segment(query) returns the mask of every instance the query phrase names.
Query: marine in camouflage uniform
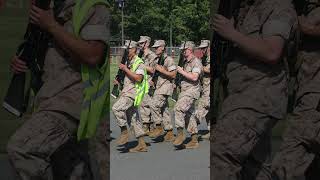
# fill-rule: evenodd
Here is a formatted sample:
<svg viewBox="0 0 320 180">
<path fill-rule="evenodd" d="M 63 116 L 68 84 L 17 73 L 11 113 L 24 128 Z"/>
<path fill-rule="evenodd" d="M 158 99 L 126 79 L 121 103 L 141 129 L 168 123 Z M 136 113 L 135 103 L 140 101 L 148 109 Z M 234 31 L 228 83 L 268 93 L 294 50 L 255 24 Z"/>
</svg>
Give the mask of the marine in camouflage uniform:
<svg viewBox="0 0 320 180">
<path fill-rule="evenodd" d="M 267 0 L 241 1 L 239 13 L 235 18 L 237 23 L 235 29 L 233 21 L 226 18 L 221 15 L 214 15 L 213 22 L 213 30 L 234 44 L 233 58 L 228 61 L 225 72 L 228 83 L 226 89 L 227 95 L 223 101 L 215 130 L 215 141 L 211 143 L 211 179 L 218 180 L 222 179 L 235 180 L 271 179 L 270 159 L 271 153 L 271 130 L 278 120 L 282 119 L 286 116 L 287 98 L 287 86 L 288 76 L 282 56 L 285 43 L 290 38 L 290 33 L 296 22 L 296 14 L 292 5 L 289 1 Z"/>
<path fill-rule="evenodd" d="M 147 147 L 145 143 L 144 138 L 145 133 L 142 127 L 141 119 L 138 112 L 138 108 L 134 106 L 134 101 L 136 94 L 136 90 L 135 85 L 136 81 L 142 81 L 144 74 L 144 64 L 139 64 L 135 72 L 131 71 L 136 58 L 138 58 L 136 54 L 137 49 L 138 45 L 136 41 L 126 41 L 125 46 L 129 49 L 129 53 L 128 57 L 129 59 L 128 68 L 126 65 L 122 64 L 119 65 L 119 68 L 125 72 L 126 74 L 124 81 L 124 85 L 119 98 L 114 104 L 112 110 L 117 121 L 117 123 L 121 130 L 121 134 L 117 141 L 118 145 L 124 145 L 128 142 L 129 134 L 127 128 L 128 122 L 132 122 L 130 124 L 133 128 L 135 135 L 138 140 L 138 145 L 128 151 L 133 152 L 147 152 Z"/>
<path fill-rule="evenodd" d="M 86 16 L 80 32 L 81 39 L 78 39 L 73 36 L 72 18 L 73 8 L 76 2 L 72 0 L 66 0 L 62 5 L 62 10 L 58 15 L 60 25 L 58 24 L 51 15 L 43 16 L 44 11 L 33 7 L 32 14 L 38 14 L 31 17 L 32 21 L 50 33 L 53 37 L 46 55 L 44 63 L 44 72 L 42 79 L 44 83 L 35 98 L 35 111 L 21 126 L 10 139 L 7 146 L 7 150 L 10 161 L 16 171 L 19 178 L 24 180 L 39 179 L 51 179 L 53 175 L 52 172 L 52 156 L 57 150 L 75 137 L 80 117 L 83 92 L 83 85 L 81 77 L 80 68 L 81 63 L 90 64 L 94 64 L 101 63 L 106 45 L 109 39 L 109 29 L 107 28 L 109 23 L 109 12 L 105 6 L 99 5 L 92 7 Z M 83 179 L 82 174 L 71 174 L 72 178 Z M 16 57 L 12 64 L 13 69 L 17 61 Z M 77 49 L 86 49 L 81 52 Z M 17 68 L 14 72 L 18 74 Z"/>
<path fill-rule="evenodd" d="M 320 97 L 320 76 L 319 72 L 320 68 L 320 8 L 315 6 L 312 11 L 308 12 L 307 16 L 303 16 L 299 18 L 300 29 L 302 33 L 302 42 L 298 54 L 299 62 L 301 62 L 300 68 L 297 77 L 297 89 L 295 105 L 293 113 L 288 116 L 289 124 L 283 136 L 283 142 L 278 153 L 276 155 L 274 159 L 272 168 L 276 179 L 281 180 L 290 180 L 319 179 L 319 167 L 320 127 L 320 111 L 319 107 Z M 315 2 L 320 6 L 319 2 Z"/>
<path fill-rule="evenodd" d="M 147 36 L 140 36 L 140 40 L 138 41 L 140 48 L 143 48 L 140 50 L 143 50 L 143 54 L 141 58 L 144 60 L 144 64 L 148 74 L 148 79 L 149 85 L 152 78 L 152 76 L 155 70 L 154 69 L 155 66 L 157 62 L 156 59 L 157 57 L 155 53 L 151 51 L 149 47 L 151 42 L 151 38 Z M 150 103 L 152 103 L 151 96 L 150 98 L 149 94 L 145 94 L 145 95 L 140 107 L 140 114 L 143 125 L 143 127 L 146 133 L 149 134 L 151 126 L 150 128 L 151 123 L 152 125 L 151 118 L 151 114 Z"/>
<path fill-rule="evenodd" d="M 169 109 L 169 105 L 168 98 L 172 95 L 174 86 L 173 81 L 176 75 L 176 67 L 173 59 L 165 53 L 165 47 L 166 45 L 164 40 L 157 40 L 152 47 L 156 49 L 156 53 L 158 57 L 158 62 L 159 62 L 163 52 L 163 65 L 157 64 L 154 69 L 160 73 L 158 77 L 157 82 L 153 82 L 153 84 L 156 84 L 155 91 L 152 98 L 150 106 L 151 106 L 151 110 L 152 118 L 156 126 L 155 130 L 148 136 L 156 138 L 163 134 L 163 130 L 161 126 L 162 123 L 165 131 L 166 131 L 166 135 L 164 137 L 164 141 L 174 141 L 173 126 L 171 120 Z"/>
<path fill-rule="evenodd" d="M 197 136 L 198 132 L 197 123 L 195 117 L 195 102 L 199 99 L 200 95 L 200 88 L 201 90 L 200 80 L 202 73 L 202 65 L 200 60 L 194 56 L 193 52 L 195 47 L 194 42 L 190 41 L 187 41 L 182 44 L 180 49 L 184 51 L 183 56 L 184 54 L 185 62 L 184 67 L 177 67 L 177 72 L 182 75 L 181 87 L 181 91 L 179 95 L 178 100 L 175 105 L 174 109 L 175 117 L 175 126 L 178 132 L 177 136 L 173 142 L 174 146 L 182 145 L 185 139 L 184 130 L 187 120 L 188 124 L 187 130 L 191 135 L 191 140 L 188 144 L 184 144 L 185 148 L 198 148 L 199 145 Z"/>
<path fill-rule="evenodd" d="M 198 48 L 202 51 L 204 57 L 202 58 L 206 58 L 203 63 L 202 61 L 203 69 L 203 74 L 204 74 L 201 80 L 201 96 L 198 102 L 198 105 L 195 113 L 195 117 L 198 123 L 198 124 L 205 120 L 206 120 L 207 125 L 209 132 L 210 130 L 210 122 L 208 118 L 206 118 L 207 115 L 209 111 L 210 105 L 210 41 L 208 40 L 202 40 L 201 43 Z M 202 138 L 207 139 L 209 139 L 210 135 L 210 132 L 202 136 Z"/>
</svg>

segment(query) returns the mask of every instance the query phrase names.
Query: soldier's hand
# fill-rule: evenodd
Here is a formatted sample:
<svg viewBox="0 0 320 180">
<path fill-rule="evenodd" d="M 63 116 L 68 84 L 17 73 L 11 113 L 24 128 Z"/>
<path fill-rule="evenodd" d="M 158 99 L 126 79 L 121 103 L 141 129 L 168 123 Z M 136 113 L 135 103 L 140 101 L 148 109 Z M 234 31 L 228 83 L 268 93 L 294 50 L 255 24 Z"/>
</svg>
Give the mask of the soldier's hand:
<svg viewBox="0 0 320 180">
<path fill-rule="evenodd" d="M 119 64 L 119 69 L 125 71 L 127 68 L 127 66 L 123 64 Z"/>
<path fill-rule="evenodd" d="M 11 62 L 10 67 L 11 71 L 15 73 L 16 74 L 22 73 L 28 71 L 28 68 L 25 62 L 20 59 L 16 56 L 14 56 Z"/>
<path fill-rule="evenodd" d="M 57 24 L 56 20 L 55 19 L 53 14 L 53 10 L 52 9 L 46 10 L 41 9 L 37 7 L 34 5 L 32 5 L 30 12 L 30 19 L 31 23 L 32 23 L 39 26 L 43 29 L 50 32 L 50 30 L 56 26 Z"/>
<path fill-rule="evenodd" d="M 309 20 L 304 16 L 300 16 L 298 17 L 299 21 L 299 26 L 302 32 L 306 34 L 312 35 L 313 34 L 315 29 L 315 25 L 311 24 Z"/>
<path fill-rule="evenodd" d="M 234 27 L 234 19 L 228 19 L 222 15 L 216 14 L 213 19 L 213 30 L 217 32 L 220 35 L 228 40 L 232 40 L 237 31 L 236 30 Z"/>
<path fill-rule="evenodd" d="M 177 66 L 177 72 L 181 74 L 183 72 L 183 68 L 179 66 Z"/>
<path fill-rule="evenodd" d="M 153 81 L 150 81 L 149 83 L 150 87 L 154 87 L 154 85 L 155 85 Z"/>
<path fill-rule="evenodd" d="M 162 69 L 163 71 L 163 66 L 156 64 L 155 67 L 156 70 L 160 72 L 161 72 Z"/>
<path fill-rule="evenodd" d="M 173 87 L 174 89 L 178 87 L 177 86 L 176 84 L 173 84 Z"/>
<path fill-rule="evenodd" d="M 114 85 L 119 85 L 120 83 L 115 79 L 113 82 Z"/>
</svg>

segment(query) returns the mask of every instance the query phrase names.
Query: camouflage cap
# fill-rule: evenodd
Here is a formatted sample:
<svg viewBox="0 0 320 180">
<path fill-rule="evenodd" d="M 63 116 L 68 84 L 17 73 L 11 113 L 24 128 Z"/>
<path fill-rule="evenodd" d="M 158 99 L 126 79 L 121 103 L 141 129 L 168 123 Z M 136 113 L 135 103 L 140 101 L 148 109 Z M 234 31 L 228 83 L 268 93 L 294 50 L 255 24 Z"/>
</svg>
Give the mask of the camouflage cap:
<svg viewBox="0 0 320 180">
<path fill-rule="evenodd" d="M 143 43 L 147 41 L 147 42 L 151 42 L 151 38 L 147 36 L 140 36 L 140 41 L 139 39 L 138 43 Z"/>
<path fill-rule="evenodd" d="M 195 45 L 193 41 L 182 41 L 181 47 L 179 49 L 181 50 L 190 48 L 193 49 L 195 48 Z"/>
<path fill-rule="evenodd" d="M 201 42 L 198 48 L 206 48 L 210 46 L 210 41 L 208 40 L 201 40 Z"/>
<path fill-rule="evenodd" d="M 155 40 L 155 41 L 152 47 L 155 48 L 162 46 L 165 46 L 166 44 L 164 40 Z"/>
<path fill-rule="evenodd" d="M 127 41 L 126 39 L 125 44 L 123 48 L 130 48 L 128 49 L 133 48 L 137 48 L 138 44 L 136 41 L 128 40 Z"/>
</svg>

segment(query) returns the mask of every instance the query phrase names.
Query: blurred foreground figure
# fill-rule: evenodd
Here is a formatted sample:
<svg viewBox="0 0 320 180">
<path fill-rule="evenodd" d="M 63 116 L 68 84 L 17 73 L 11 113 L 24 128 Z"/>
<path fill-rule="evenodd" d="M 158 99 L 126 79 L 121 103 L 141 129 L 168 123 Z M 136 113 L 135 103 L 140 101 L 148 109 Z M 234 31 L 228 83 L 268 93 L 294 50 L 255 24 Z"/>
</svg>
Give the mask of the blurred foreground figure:
<svg viewBox="0 0 320 180">
<path fill-rule="evenodd" d="M 214 15 L 213 22 L 213 30 L 218 34 L 233 44 L 232 57 L 228 57 L 226 64 L 226 68 L 224 72 L 227 84 L 223 89 L 225 94 L 214 131 L 215 140 L 211 144 L 211 179 L 216 180 L 240 180 L 271 179 L 270 159 L 271 151 L 271 131 L 276 122 L 284 118 L 286 114 L 287 100 L 287 74 L 283 58 L 285 45 L 290 36 L 290 33 L 296 20 L 296 14 L 293 7 L 289 1 L 267 0 L 244 0 L 239 4 L 239 8 L 235 8 L 232 19 L 228 19 L 223 16 L 218 14 Z M 220 48 L 215 44 L 215 53 Z M 213 59 L 216 61 L 222 61 L 219 59 Z M 216 66 L 212 68 L 216 71 Z"/>
<path fill-rule="evenodd" d="M 320 5 L 319 1 L 311 1 L 305 1 L 305 5 L 296 7 L 299 17 L 299 26 L 301 33 L 301 44 L 299 44 L 299 48 L 297 62 L 297 72 L 296 93 L 293 113 L 289 117 L 288 126 L 283 136 L 283 141 L 279 153 L 277 153 L 273 162 L 273 170 L 276 180 L 300 180 L 311 179 L 309 180 L 319 179 L 319 171 L 320 133 L 319 135 L 320 127 L 320 76 L 319 72 L 320 68 Z"/>
<path fill-rule="evenodd" d="M 87 174 L 82 174 L 83 170 L 89 168 L 87 163 L 76 162 L 70 165 L 65 157 L 72 159 L 72 156 L 77 156 L 76 158 L 88 156 L 88 149 L 84 149 L 84 155 L 81 150 L 77 148 L 70 151 L 70 156 L 58 156 L 61 149 L 75 147 L 71 144 L 76 143 L 76 147 L 80 147 L 76 140 L 78 129 L 78 141 L 92 137 L 96 127 L 87 127 L 91 134 L 81 130 L 82 125 L 90 124 L 92 119 L 85 118 L 88 122 L 82 121 L 84 116 L 90 114 L 86 109 L 86 101 L 90 101 L 89 106 L 95 105 L 96 102 L 82 98 L 87 96 L 87 89 L 96 85 L 91 83 L 84 84 L 84 79 L 81 75 L 82 72 L 92 78 L 91 73 L 96 70 L 92 67 L 106 67 L 107 62 L 105 61 L 109 34 L 108 25 L 109 12 L 104 4 L 90 6 L 87 13 L 82 15 L 78 1 L 70 0 L 60 1 L 56 0 L 51 4 L 54 5 L 53 10 L 44 10 L 32 5 L 30 12 L 30 21 L 34 24 L 50 34 L 52 38 L 49 45 L 44 62 L 42 79 L 44 83 L 37 94 L 36 94 L 33 113 L 15 133 L 8 142 L 7 150 L 10 161 L 17 173 L 18 178 L 23 180 L 58 179 L 92 179 L 92 175 L 89 170 Z M 107 157 L 108 151 L 104 152 L 100 152 L 102 146 L 106 146 L 106 122 L 102 120 L 101 123 L 97 123 L 99 141 L 92 141 L 96 146 L 94 155 L 100 154 L 97 159 L 100 167 L 105 168 L 101 172 L 101 179 L 107 179 L 108 168 L 101 154 Z M 17 57 L 14 57 L 11 64 L 12 71 L 17 74 L 25 72 L 30 68 L 25 62 Z M 56 168 L 61 168 L 54 165 L 59 157 L 63 164 L 74 172 L 70 177 L 60 177 L 60 174 L 53 174 Z M 76 9 L 85 19 L 85 21 L 78 21 L 78 17 L 74 18 Z M 101 91 L 95 100 L 105 102 L 105 98 L 101 100 L 100 95 L 106 95 L 107 91 Z M 87 67 L 91 67 L 89 75 L 82 71 Z M 95 80 L 100 82 L 100 77 Z M 86 142 L 83 147 L 87 148 Z M 107 73 L 106 69 L 102 70 Z"/>
</svg>

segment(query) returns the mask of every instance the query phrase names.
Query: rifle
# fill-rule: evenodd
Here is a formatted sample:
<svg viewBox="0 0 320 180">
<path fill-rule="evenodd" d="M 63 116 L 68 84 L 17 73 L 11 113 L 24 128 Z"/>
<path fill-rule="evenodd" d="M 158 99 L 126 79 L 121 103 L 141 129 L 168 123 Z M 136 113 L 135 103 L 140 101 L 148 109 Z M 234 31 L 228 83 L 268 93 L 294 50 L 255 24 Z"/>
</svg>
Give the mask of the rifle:
<svg viewBox="0 0 320 180">
<path fill-rule="evenodd" d="M 182 79 L 182 75 L 179 73 L 177 73 L 175 81 L 176 88 L 175 86 L 172 96 L 172 100 L 176 102 L 177 102 L 178 98 L 178 94 L 179 94 L 178 90 L 180 89 Z M 184 42 L 184 46 L 180 53 L 179 57 L 178 66 L 183 67 L 184 67 L 185 62 L 184 57 L 184 52 L 185 44 Z"/>
<path fill-rule="evenodd" d="M 320 3 L 312 2 L 307 1 L 309 0 L 293 0 L 293 4 L 296 10 L 298 16 L 305 15 L 303 16 L 307 16 L 309 12 L 310 12 L 314 9 L 320 6 Z"/>
<path fill-rule="evenodd" d="M 111 96 L 115 98 L 117 98 L 119 96 L 119 92 L 123 89 L 125 74 L 125 72 L 123 70 L 119 69 L 118 70 L 117 74 L 115 78 L 118 82 L 120 84 L 115 84 L 112 90 Z M 122 57 L 121 64 L 127 64 L 128 62 L 128 57 L 129 53 L 128 48 L 130 45 L 131 41 L 130 39 L 128 47 L 125 49 Z"/>
<path fill-rule="evenodd" d="M 140 50 L 138 56 L 139 58 L 143 58 L 142 57 L 144 53 L 144 50 L 146 43 L 144 45 Z"/>
<path fill-rule="evenodd" d="M 26 62 L 27 66 L 30 70 L 31 74 L 30 88 L 25 95 L 25 89 L 26 73 L 14 74 L 12 78 L 6 95 L 4 99 L 3 106 L 6 110 L 15 115 L 19 117 L 26 111 L 29 97 L 30 89 L 36 94 L 41 87 L 43 83 L 41 77 L 43 72 L 42 68 L 47 50 L 50 37 L 48 33 L 42 30 L 37 26 L 33 24 L 29 23 L 27 26 L 26 32 L 24 36 L 24 41 L 20 44 L 16 53 L 17 57 L 22 60 Z M 48 10 L 50 4 L 50 0 L 36 0 L 35 5 L 41 9 Z"/>
<path fill-rule="evenodd" d="M 211 58 L 210 62 L 210 66 L 214 68 L 210 71 L 210 75 L 213 79 L 213 83 L 211 83 L 210 90 L 211 94 L 210 95 L 210 102 L 214 102 L 210 107 L 209 114 L 211 115 L 210 120 L 212 125 L 215 124 L 218 117 L 218 113 L 220 109 L 221 104 L 219 100 L 223 99 L 226 95 L 226 89 L 227 79 L 225 73 L 227 62 L 229 60 L 232 58 L 232 44 L 228 41 L 223 38 L 215 32 L 213 32 L 210 47 L 211 51 L 210 58 Z M 218 13 L 224 16 L 229 19 L 233 17 L 237 17 L 237 15 L 240 5 L 241 1 L 237 0 L 219 0 L 221 1 L 212 4 L 218 4 Z M 215 53 L 212 52 L 215 47 Z"/>
<path fill-rule="evenodd" d="M 149 95 L 152 96 L 153 96 L 153 95 L 155 91 L 159 75 L 160 75 L 160 72 L 156 70 L 152 78 L 152 82 L 154 83 L 154 88 L 150 88 L 149 91 Z M 163 66 L 164 64 L 165 59 L 164 56 L 164 51 L 160 56 L 158 63 L 158 65 Z"/>
<path fill-rule="evenodd" d="M 206 48 L 206 50 L 201 60 L 202 60 L 202 64 L 204 67 L 207 66 L 208 62 L 207 61 L 208 56 L 207 55 L 208 48 Z"/>
</svg>

